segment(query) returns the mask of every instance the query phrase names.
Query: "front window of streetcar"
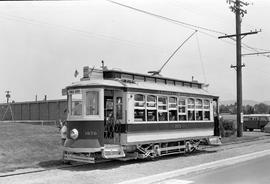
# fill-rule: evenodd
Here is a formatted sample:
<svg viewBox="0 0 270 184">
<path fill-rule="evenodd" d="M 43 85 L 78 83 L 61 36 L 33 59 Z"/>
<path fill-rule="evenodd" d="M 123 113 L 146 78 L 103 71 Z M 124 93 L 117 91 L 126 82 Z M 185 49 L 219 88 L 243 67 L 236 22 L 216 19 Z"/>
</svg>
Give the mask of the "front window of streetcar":
<svg viewBox="0 0 270 184">
<path fill-rule="evenodd" d="M 98 91 L 87 91 L 86 94 L 86 115 L 98 115 L 99 113 L 99 95 Z"/>
<path fill-rule="evenodd" d="M 82 114 L 82 95 L 80 91 L 78 91 L 78 92 L 70 95 L 71 105 L 71 115 L 76 116 L 81 116 Z"/>
<path fill-rule="evenodd" d="M 103 104 L 102 106 L 103 101 L 102 96 L 103 98 L 103 93 L 102 89 L 72 89 L 68 91 L 69 97 L 68 95 L 69 107 L 69 118 L 74 119 L 82 119 L 80 118 L 87 119 L 102 119 L 103 117 L 102 108 L 103 110 Z"/>
</svg>

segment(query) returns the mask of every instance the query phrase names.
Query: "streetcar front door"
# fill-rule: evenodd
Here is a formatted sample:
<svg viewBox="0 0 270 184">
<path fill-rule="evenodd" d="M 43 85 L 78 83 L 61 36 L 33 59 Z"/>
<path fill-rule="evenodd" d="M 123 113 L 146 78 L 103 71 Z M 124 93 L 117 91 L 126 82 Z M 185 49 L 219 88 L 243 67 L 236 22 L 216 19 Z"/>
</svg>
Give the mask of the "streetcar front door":
<svg viewBox="0 0 270 184">
<path fill-rule="evenodd" d="M 120 138 L 121 124 L 123 120 L 123 96 L 122 98 L 123 93 L 121 91 L 113 90 L 105 90 L 104 93 L 104 143 L 107 144 L 120 144 Z"/>
</svg>

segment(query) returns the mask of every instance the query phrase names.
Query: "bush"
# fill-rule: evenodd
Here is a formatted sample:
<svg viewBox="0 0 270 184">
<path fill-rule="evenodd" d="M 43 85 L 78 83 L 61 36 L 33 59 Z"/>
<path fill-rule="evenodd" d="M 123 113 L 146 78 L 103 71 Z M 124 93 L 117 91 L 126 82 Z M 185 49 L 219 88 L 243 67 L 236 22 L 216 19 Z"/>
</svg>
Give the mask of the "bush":
<svg viewBox="0 0 270 184">
<path fill-rule="evenodd" d="M 222 137 L 226 137 L 235 136 L 237 130 L 236 129 L 236 120 L 229 119 L 225 119 L 221 118 L 220 125 L 221 135 Z"/>
</svg>

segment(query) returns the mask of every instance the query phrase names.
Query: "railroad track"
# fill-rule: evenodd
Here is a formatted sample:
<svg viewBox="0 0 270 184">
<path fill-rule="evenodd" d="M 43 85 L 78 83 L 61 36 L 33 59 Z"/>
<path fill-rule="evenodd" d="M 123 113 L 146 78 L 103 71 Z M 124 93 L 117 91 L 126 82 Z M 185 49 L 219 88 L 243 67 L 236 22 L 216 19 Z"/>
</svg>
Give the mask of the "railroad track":
<svg viewBox="0 0 270 184">
<path fill-rule="evenodd" d="M 88 165 L 88 163 L 83 163 L 79 164 L 67 165 L 62 165 L 57 167 L 53 167 L 45 169 L 46 168 L 42 168 L 30 171 L 20 172 L 13 173 L 1 174 L 0 177 L 1 178 L 15 176 L 29 174 L 43 172 L 52 170 L 56 169 L 60 169 L 69 168 L 83 166 Z"/>
<path fill-rule="evenodd" d="M 30 171 L 21 172 L 2 174 L 0 174 L 0 178 L 10 177 L 14 176 L 30 174 L 42 172 L 44 172 L 56 169 L 61 169 L 79 167 L 89 165 L 89 163 L 75 163 L 77 164 L 67 165 L 62 165 L 55 167 L 46 168 L 42 168 Z M 245 140 L 237 141 L 224 143 L 220 146 L 216 147 L 210 146 L 202 146 L 204 147 L 198 150 L 214 150 L 216 149 L 221 151 L 227 148 L 223 148 L 230 145 L 232 145 L 246 143 L 256 141 L 270 141 L 265 138 L 255 138 L 257 139 Z M 102 160 L 97 163 L 102 163 L 107 162 L 110 160 Z M 236 147 L 235 146 L 232 147 L 227 149 L 232 149 Z M 241 147 L 241 145 L 237 146 L 237 147 Z"/>
</svg>

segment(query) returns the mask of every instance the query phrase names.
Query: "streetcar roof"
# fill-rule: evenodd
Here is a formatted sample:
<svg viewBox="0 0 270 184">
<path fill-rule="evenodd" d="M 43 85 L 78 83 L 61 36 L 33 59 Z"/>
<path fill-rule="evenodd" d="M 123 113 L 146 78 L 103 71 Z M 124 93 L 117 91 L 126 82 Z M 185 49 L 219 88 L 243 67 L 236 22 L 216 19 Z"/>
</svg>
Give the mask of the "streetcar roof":
<svg viewBox="0 0 270 184">
<path fill-rule="evenodd" d="M 87 80 L 75 82 L 71 85 L 67 87 L 67 89 L 82 88 L 100 88 L 98 87 L 107 88 L 113 88 L 143 90 L 146 94 L 148 90 L 149 91 L 161 91 L 172 92 L 181 93 L 192 94 L 209 96 L 213 96 L 217 97 L 217 96 L 210 94 L 207 90 L 200 88 L 193 88 L 185 86 L 172 85 L 168 85 L 156 83 L 146 82 L 138 82 L 140 81 L 134 82 L 125 82 L 119 79 L 90 79 L 92 80 Z"/>
<path fill-rule="evenodd" d="M 116 74 L 120 74 L 121 77 L 121 73 L 123 75 L 132 75 L 133 77 L 138 76 L 150 78 L 155 79 L 159 79 L 175 81 L 180 82 L 194 84 L 202 85 L 204 84 L 197 81 L 192 81 L 182 80 L 174 78 L 165 77 L 160 75 L 153 75 L 137 73 L 130 72 L 119 70 L 104 70 L 103 72 L 105 77 L 105 79 L 107 74 L 111 75 Z"/>
</svg>

